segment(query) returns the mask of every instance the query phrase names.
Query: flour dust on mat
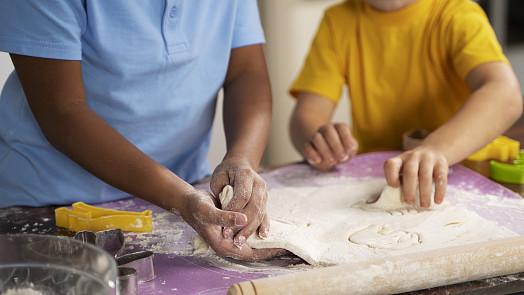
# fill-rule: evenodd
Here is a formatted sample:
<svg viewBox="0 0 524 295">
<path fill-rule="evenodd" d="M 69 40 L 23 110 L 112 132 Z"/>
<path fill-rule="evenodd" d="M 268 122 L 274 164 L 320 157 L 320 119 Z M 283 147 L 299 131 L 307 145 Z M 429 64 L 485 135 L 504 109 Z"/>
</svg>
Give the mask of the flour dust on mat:
<svg viewBox="0 0 524 295">
<path fill-rule="evenodd" d="M 440 205 L 432 205 L 430 209 L 407 207 L 365 210 L 361 207 L 368 199 L 379 196 L 386 184 L 384 179 L 349 179 L 344 184 L 330 185 L 318 187 L 291 187 L 270 189 L 267 209 L 271 224 L 269 237 L 264 240 L 253 234 L 246 243 L 253 248 L 285 248 L 303 259 L 312 265 L 334 265 L 364 261 L 396 255 L 449 247 L 458 245 L 508 237 L 517 236 L 514 232 L 482 217 L 473 211 L 446 201 Z"/>
</svg>

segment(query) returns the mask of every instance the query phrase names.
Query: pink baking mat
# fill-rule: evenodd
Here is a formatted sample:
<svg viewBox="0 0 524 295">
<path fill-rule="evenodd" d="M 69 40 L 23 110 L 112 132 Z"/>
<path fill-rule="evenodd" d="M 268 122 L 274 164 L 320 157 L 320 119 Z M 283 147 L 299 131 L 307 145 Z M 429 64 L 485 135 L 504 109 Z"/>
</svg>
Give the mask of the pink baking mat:
<svg viewBox="0 0 524 295">
<path fill-rule="evenodd" d="M 126 251 L 149 250 L 156 252 L 154 258 L 156 279 L 139 285 L 140 294 L 225 294 L 230 286 L 235 283 L 294 271 L 290 265 L 303 263 L 300 259 L 286 257 L 255 264 L 240 263 L 239 265 L 248 267 L 232 268 L 217 264 L 213 253 L 202 256 L 194 256 L 180 253 L 190 251 L 196 233 L 178 217 L 140 199 L 133 198 L 102 204 L 96 206 L 123 210 L 141 211 L 148 209 L 153 211 L 154 231 L 150 234 L 126 232 Z M 320 172 L 302 164 L 291 165 L 262 174 L 267 184 L 268 189 L 279 187 L 289 187 L 312 186 L 324 184 L 330 179 L 334 180 L 349 177 L 361 178 L 366 177 L 383 177 L 383 164 L 385 160 L 398 154 L 397 152 L 383 152 L 360 155 L 330 172 Z M 519 195 L 475 172 L 462 166 L 458 165 L 451 167 L 448 180 L 449 186 L 462 190 L 491 195 L 497 200 L 520 199 Z M 503 208 L 484 210 L 484 204 L 475 204 L 469 200 L 462 203 L 488 218 L 515 230 L 520 234 L 524 234 L 524 217 L 522 212 L 510 212 Z M 155 232 L 171 229 L 179 227 L 180 236 L 170 239 L 165 233 L 159 234 Z M 198 186 L 208 189 L 208 184 Z M 144 238 L 148 241 L 145 247 Z M 228 262 L 234 265 L 233 259 Z"/>
</svg>

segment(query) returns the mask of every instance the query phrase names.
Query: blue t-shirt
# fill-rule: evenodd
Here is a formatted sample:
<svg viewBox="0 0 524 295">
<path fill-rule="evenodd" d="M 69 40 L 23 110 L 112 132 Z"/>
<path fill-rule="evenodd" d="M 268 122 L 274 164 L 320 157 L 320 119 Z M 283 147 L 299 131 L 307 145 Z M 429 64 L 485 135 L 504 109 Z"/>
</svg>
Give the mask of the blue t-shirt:
<svg viewBox="0 0 524 295">
<path fill-rule="evenodd" d="M 206 159 L 218 91 L 222 88 L 228 66 L 231 49 L 264 42 L 256 0 L 45 0 L 0 0 L 0 50 L 16 54 L 47 58 L 82 61 L 82 71 L 89 107 L 142 151 L 189 183 L 210 174 L 210 169 Z M 0 208 L 17 205 L 38 206 L 53 204 L 68 204 L 78 201 L 97 203 L 128 197 L 126 193 L 104 183 L 51 146 L 42 133 L 29 108 L 17 75 L 13 72 L 7 80 L 0 97 Z"/>
</svg>

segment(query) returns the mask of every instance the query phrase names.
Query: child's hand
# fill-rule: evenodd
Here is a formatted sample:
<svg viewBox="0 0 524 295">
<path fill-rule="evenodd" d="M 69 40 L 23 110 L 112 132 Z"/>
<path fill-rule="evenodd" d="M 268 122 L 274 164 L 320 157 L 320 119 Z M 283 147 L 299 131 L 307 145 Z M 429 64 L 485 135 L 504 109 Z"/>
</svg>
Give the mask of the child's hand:
<svg viewBox="0 0 524 295">
<path fill-rule="evenodd" d="M 233 238 L 234 244 L 241 249 L 245 246 L 245 240 L 258 230 L 258 235 L 263 238 L 267 237 L 269 229 L 269 220 L 266 211 L 266 204 L 268 196 L 265 182 L 248 164 L 237 158 L 228 158 L 221 163 L 215 170 L 211 179 L 210 188 L 217 197 L 224 187 L 229 184 L 234 188 L 234 192 L 233 197 L 228 206 L 222 210 L 244 213 L 247 218 L 247 223 L 240 225 L 232 225 L 224 227 L 223 237 L 227 239 Z"/>
<path fill-rule="evenodd" d="M 318 169 L 323 170 L 329 170 L 339 163 L 347 161 L 354 157 L 356 155 L 358 148 L 358 143 L 353 136 L 348 125 L 343 123 L 329 123 L 320 127 L 310 140 L 305 142 L 302 151 L 303 155 L 309 164 Z"/>
<path fill-rule="evenodd" d="M 447 183 L 447 177 L 449 166 L 445 157 L 440 153 L 434 150 L 422 147 L 419 147 L 412 150 L 405 152 L 399 156 L 388 159 L 384 165 L 384 171 L 387 182 L 390 186 L 397 187 L 402 186 L 404 201 L 409 204 L 414 204 L 417 185 L 419 185 L 420 203 L 421 207 L 429 207 L 431 203 L 432 183 L 435 179 L 435 194 L 434 199 L 435 203 L 440 204 L 444 199 Z"/>
<path fill-rule="evenodd" d="M 241 248 L 237 247 L 234 243 L 232 238 L 224 239 L 222 232 L 222 227 L 246 226 L 247 220 L 245 215 L 241 213 L 221 210 L 217 208 L 218 202 L 210 193 L 204 190 L 192 190 L 185 197 L 185 206 L 181 208 L 179 213 L 186 222 L 193 227 L 198 234 L 204 238 L 218 255 L 243 260 L 253 261 L 266 259 L 287 253 L 287 251 L 280 249 L 253 249 L 245 245 Z"/>
</svg>

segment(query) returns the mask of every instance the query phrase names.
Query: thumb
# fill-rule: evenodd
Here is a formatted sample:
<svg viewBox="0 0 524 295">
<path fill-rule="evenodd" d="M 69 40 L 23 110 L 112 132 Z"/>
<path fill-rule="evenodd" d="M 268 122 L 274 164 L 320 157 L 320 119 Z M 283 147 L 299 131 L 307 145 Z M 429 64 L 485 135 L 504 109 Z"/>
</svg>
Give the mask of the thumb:
<svg viewBox="0 0 524 295">
<path fill-rule="evenodd" d="M 208 224 L 218 225 L 223 227 L 244 226 L 247 222 L 247 217 L 245 214 L 237 212 L 221 210 L 215 207 L 212 207 L 208 214 L 201 215 L 197 218 L 203 223 Z"/>
</svg>

